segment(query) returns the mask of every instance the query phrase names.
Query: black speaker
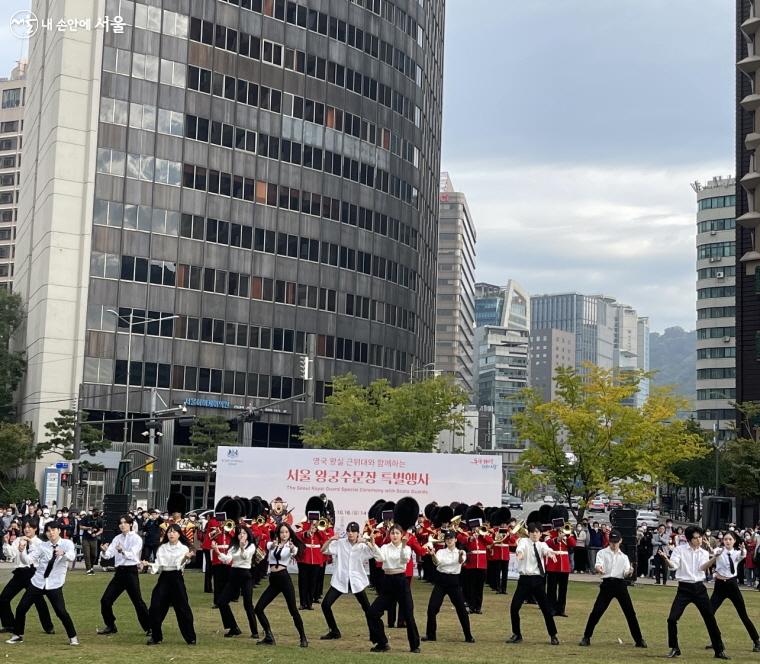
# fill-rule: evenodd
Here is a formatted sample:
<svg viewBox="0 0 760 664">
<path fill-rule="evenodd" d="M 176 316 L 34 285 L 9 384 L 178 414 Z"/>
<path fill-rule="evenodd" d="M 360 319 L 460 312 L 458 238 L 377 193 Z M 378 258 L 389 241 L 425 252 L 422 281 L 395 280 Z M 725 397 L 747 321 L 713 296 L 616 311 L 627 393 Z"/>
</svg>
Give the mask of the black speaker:
<svg viewBox="0 0 760 664">
<path fill-rule="evenodd" d="M 103 501 L 103 535 L 102 540 L 109 543 L 118 532 L 118 526 L 120 517 L 128 512 L 131 500 L 129 495 L 125 494 L 105 494 Z"/>
</svg>

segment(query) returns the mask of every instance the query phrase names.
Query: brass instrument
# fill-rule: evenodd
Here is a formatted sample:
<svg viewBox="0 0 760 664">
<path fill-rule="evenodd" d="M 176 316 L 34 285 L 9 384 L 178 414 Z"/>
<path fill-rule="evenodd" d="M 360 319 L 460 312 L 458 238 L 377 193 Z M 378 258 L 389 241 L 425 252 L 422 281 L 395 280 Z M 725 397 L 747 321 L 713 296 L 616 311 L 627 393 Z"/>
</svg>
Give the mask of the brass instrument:
<svg viewBox="0 0 760 664">
<path fill-rule="evenodd" d="M 434 543 L 440 543 L 444 542 L 444 538 L 439 535 L 439 537 L 436 537 L 432 534 L 428 535 L 428 540 L 425 546 L 429 551 L 431 556 L 431 559 L 436 567 L 438 566 L 439 562 L 436 555 Z"/>
<path fill-rule="evenodd" d="M 323 517 L 322 516 L 317 523 L 317 530 L 321 532 L 323 532 L 329 528 L 330 526 L 330 522 L 327 518 Z"/>
<path fill-rule="evenodd" d="M 222 526 L 222 530 L 227 536 L 233 533 L 236 527 L 235 521 L 231 519 L 227 519 Z"/>
<path fill-rule="evenodd" d="M 265 525 L 267 521 L 267 520 L 263 515 L 259 515 L 255 520 L 255 524 L 260 527 Z"/>
<path fill-rule="evenodd" d="M 490 534 L 491 534 L 491 530 L 487 527 L 485 525 L 481 525 L 476 529 L 476 533 L 482 537 L 484 537 Z"/>
<path fill-rule="evenodd" d="M 565 536 L 569 536 L 573 534 L 573 528 L 571 524 L 569 523 L 565 523 L 565 524 L 559 532 Z"/>
<path fill-rule="evenodd" d="M 504 542 L 510 535 L 508 528 L 504 533 L 500 531 L 504 529 L 496 529 L 494 536 L 494 544 L 498 544 Z"/>
<path fill-rule="evenodd" d="M 461 526 L 459 525 L 461 521 L 462 517 L 461 515 L 457 515 L 452 518 L 450 522 L 450 529 L 456 532 L 461 533 L 465 532 Z"/>
<path fill-rule="evenodd" d="M 527 527 L 525 521 L 519 521 L 510 529 L 508 529 L 508 534 L 515 536 L 519 538 L 523 538 L 528 536 L 528 532 Z"/>
<path fill-rule="evenodd" d="M 256 551 L 254 554 L 254 560 L 255 564 L 258 564 L 262 562 L 266 556 L 267 555 L 266 551 L 263 550 L 257 546 Z"/>
</svg>

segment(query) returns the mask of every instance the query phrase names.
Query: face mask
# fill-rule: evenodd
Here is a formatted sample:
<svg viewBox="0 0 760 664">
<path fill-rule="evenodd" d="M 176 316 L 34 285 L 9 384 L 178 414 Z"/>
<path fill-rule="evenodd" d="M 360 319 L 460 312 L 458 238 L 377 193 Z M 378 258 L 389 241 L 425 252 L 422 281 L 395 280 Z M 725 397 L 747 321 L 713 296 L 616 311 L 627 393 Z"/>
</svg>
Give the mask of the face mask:
<svg viewBox="0 0 760 664">
<path fill-rule="evenodd" d="M 46 510 L 47 511 L 43 511 L 43 516 L 48 517 L 50 514 L 50 512 Z"/>
</svg>

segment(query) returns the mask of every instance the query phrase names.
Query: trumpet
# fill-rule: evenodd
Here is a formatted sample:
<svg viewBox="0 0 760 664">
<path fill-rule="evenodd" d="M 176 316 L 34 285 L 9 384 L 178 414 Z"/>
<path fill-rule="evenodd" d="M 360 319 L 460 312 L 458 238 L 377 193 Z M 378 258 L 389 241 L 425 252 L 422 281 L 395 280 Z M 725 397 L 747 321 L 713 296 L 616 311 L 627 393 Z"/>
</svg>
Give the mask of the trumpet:
<svg viewBox="0 0 760 664">
<path fill-rule="evenodd" d="M 256 525 L 261 527 L 261 526 L 265 525 L 265 524 L 267 520 L 263 515 L 258 515 L 260 516 L 256 517 L 255 522 Z"/>
<path fill-rule="evenodd" d="M 330 526 L 330 522 L 327 518 L 323 517 L 322 516 L 317 523 L 317 530 L 322 532 L 326 530 Z"/>
<path fill-rule="evenodd" d="M 571 524 L 569 523 L 565 523 L 565 524 L 560 531 L 560 533 L 566 536 L 570 536 L 573 532 L 573 528 Z"/>
<path fill-rule="evenodd" d="M 227 519 L 223 524 L 222 529 L 225 534 L 229 535 L 234 532 L 236 526 L 235 521 L 231 519 Z"/>
</svg>

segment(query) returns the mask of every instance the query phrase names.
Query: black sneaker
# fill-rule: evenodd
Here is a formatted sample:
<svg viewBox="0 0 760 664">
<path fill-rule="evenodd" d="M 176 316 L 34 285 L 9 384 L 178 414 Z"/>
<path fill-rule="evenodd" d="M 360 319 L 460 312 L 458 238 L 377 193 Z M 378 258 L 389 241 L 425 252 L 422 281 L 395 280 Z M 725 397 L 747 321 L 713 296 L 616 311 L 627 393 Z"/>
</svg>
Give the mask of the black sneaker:
<svg viewBox="0 0 760 664">
<path fill-rule="evenodd" d="M 584 636 L 579 642 L 579 646 L 586 647 L 591 645 L 590 640 L 590 639 Z"/>
<path fill-rule="evenodd" d="M 105 635 L 114 634 L 118 631 L 116 627 L 112 627 L 106 627 L 102 629 L 97 629 L 96 632 L 99 635 Z"/>
<path fill-rule="evenodd" d="M 329 632 L 325 634 L 320 637 L 320 640 L 336 640 L 341 638 L 341 633 L 339 632 L 333 631 L 329 631 Z"/>
<path fill-rule="evenodd" d="M 390 651 L 390 647 L 388 643 L 384 643 L 386 644 L 378 644 L 374 646 L 374 647 L 370 649 L 370 652 L 385 652 Z"/>
</svg>

